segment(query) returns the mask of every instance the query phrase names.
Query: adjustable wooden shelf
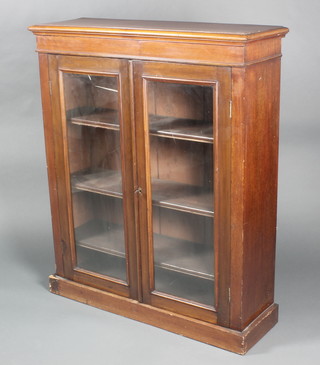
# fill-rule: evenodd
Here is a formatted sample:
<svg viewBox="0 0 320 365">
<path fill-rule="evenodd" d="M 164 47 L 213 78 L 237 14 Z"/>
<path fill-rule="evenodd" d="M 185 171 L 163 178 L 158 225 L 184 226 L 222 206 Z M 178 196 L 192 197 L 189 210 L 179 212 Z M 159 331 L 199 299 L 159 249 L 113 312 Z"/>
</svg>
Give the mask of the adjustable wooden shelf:
<svg viewBox="0 0 320 365">
<path fill-rule="evenodd" d="M 36 35 L 39 56 L 46 144 L 56 263 L 56 273 L 50 277 L 50 290 L 54 293 L 150 324 L 232 351 L 243 354 L 277 322 L 278 308 L 274 301 L 274 276 L 277 190 L 278 131 L 281 40 L 289 29 L 273 26 L 138 21 L 82 18 L 58 23 L 32 26 L 30 30 Z"/>
</svg>

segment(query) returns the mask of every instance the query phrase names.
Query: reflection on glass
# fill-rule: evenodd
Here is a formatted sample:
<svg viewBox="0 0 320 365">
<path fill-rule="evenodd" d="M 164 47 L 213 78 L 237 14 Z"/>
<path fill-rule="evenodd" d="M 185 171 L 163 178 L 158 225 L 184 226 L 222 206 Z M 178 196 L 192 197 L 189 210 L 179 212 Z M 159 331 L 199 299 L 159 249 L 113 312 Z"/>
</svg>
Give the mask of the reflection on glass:
<svg viewBox="0 0 320 365">
<path fill-rule="evenodd" d="M 121 162 L 119 113 L 118 108 L 118 77 L 111 77 L 68 73 L 64 73 L 65 104 L 66 111 L 70 176 L 72 191 L 73 216 L 77 258 L 77 264 L 79 268 L 126 281 L 126 269 L 123 218 Z"/>
<path fill-rule="evenodd" d="M 164 294 L 200 304 L 214 307 L 214 257 L 213 234 L 213 93 L 213 87 L 205 85 L 148 81 L 147 87 L 149 126 L 152 202 L 153 206 L 153 240 L 154 254 L 155 290 Z"/>
</svg>

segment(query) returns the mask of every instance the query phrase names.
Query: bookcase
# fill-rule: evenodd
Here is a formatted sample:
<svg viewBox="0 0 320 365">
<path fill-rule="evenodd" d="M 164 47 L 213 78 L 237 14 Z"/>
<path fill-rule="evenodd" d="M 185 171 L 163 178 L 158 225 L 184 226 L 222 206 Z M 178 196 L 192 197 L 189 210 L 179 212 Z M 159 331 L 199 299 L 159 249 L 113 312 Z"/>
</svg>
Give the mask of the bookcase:
<svg viewBox="0 0 320 365">
<path fill-rule="evenodd" d="M 274 284 L 280 72 L 281 40 L 289 30 L 285 27 L 269 26 L 98 19 L 80 19 L 29 27 L 36 36 L 39 58 L 49 184 L 57 272 L 50 277 L 50 290 L 54 293 L 187 336 L 244 355 L 277 321 L 278 307 L 274 302 Z"/>
</svg>

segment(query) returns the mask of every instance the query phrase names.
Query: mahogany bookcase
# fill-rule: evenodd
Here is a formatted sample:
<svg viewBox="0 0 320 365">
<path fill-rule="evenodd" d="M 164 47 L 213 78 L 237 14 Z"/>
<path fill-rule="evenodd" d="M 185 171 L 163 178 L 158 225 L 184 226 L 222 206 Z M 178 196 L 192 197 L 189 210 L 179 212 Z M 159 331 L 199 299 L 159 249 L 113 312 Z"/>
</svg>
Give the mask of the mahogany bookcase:
<svg viewBox="0 0 320 365">
<path fill-rule="evenodd" d="M 274 281 L 276 222 L 279 100 L 281 40 L 289 30 L 284 27 L 272 26 L 94 19 L 83 18 L 62 22 L 29 27 L 36 36 L 39 56 L 43 112 L 56 263 L 56 273 L 50 277 L 50 290 L 54 293 L 232 351 L 243 354 L 277 323 L 278 307 L 274 302 Z"/>
</svg>

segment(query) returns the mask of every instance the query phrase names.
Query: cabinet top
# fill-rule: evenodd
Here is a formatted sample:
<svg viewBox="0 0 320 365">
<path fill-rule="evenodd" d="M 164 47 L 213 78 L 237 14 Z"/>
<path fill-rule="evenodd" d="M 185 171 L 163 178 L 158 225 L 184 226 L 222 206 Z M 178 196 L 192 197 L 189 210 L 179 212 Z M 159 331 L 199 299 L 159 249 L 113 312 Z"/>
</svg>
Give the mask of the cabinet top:
<svg viewBox="0 0 320 365">
<path fill-rule="evenodd" d="M 288 28 L 280 26 L 254 25 L 228 24 L 212 23 L 160 21 L 117 20 L 113 19 L 82 18 L 58 22 L 32 26 L 28 28 L 36 35 L 51 34 L 79 34 L 102 35 L 136 36 L 159 37 L 188 38 L 196 38 L 225 41 L 238 41 L 242 42 L 247 41 L 273 37 L 283 37 L 288 32 Z"/>
</svg>

